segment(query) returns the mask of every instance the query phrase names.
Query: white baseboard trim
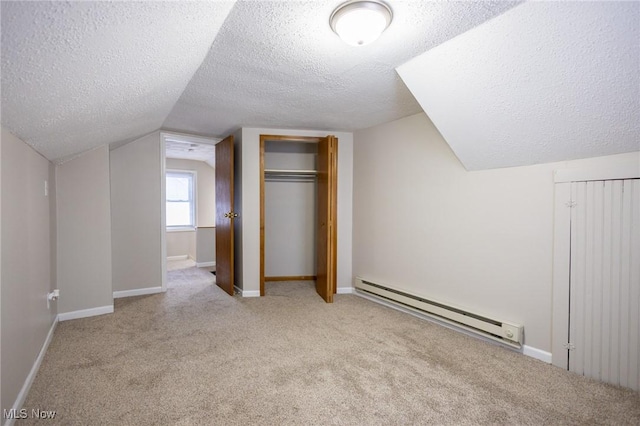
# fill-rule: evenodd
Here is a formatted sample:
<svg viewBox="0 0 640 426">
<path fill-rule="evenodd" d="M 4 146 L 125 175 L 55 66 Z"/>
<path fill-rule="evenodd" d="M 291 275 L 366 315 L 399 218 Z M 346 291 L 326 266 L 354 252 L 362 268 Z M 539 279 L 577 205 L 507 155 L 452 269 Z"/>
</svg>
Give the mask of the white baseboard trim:
<svg viewBox="0 0 640 426">
<path fill-rule="evenodd" d="M 253 291 L 245 290 L 241 290 L 242 297 L 260 297 L 260 291 L 258 290 Z"/>
<path fill-rule="evenodd" d="M 167 256 L 167 260 L 170 261 L 182 260 L 186 260 L 189 259 L 189 255 L 180 255 L 176 256 Z"/>
<path fill-rule="evenodd" d="M 87 309 L 69 312 L 63 313 L 58 314 L 58 320 L 63 321 L 82 318 L 102 315 L 105 314 L 109 314 L 114 312 L 114 306 L 112 305 L 105 306 Z"/>
<path fill-rule="evenodd" d="M 544 351 L 530 346 L 524 345 L 522 349 L 522 354 L 534 358 L 546 363 L 551 364 L 552 362 L 552 353 Z"/>
<path fill-rule="evenodd" d="M 352 287 L 338 287 L 336 290 L 336 294 L 353 294 L 355 293 L 355 289 Z"/>
<path fill-rule="evenodd" d="M 117 291 L 113 291 L 113 298 L 120 298 L 136 296 L 147 295 L 159 293 L 162 293 L 163 291 L 162 287 L 151 287 L 149 288 L 145 288 L 129 290 Z"/>
<path fill-rule="evenodd" d="M 52 340 L 54 332 L 59 321 L 59 317 L 56 316 L 51 326 L 46 338 L 40 351 L 24 383 L 20 391 L 12 408 L 13 408 L 14 412 L 18 412 L 22 407 L 43 360 L 45 354 Z M 13 425 L 15 419 L 7 419 L 5 426 Z"/>
<path fill-rule="evenodd" d="M 216 262 L 215 261 L 211 261 L 209 262 L 202 262 L 198 263 L 197 261 L 196 265 L 198 268 L 205 267 L 214 267 L 216 266 Z"/>
</svg>

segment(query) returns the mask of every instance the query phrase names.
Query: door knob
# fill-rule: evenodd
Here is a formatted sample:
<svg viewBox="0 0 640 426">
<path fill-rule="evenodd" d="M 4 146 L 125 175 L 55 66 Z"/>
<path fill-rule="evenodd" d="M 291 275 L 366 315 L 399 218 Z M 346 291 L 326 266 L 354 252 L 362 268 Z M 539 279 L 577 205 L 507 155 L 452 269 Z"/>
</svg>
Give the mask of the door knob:
<svg viewBox="0 0 640 426">
<path fill-rule="evenodd" d="M 224 217 L 231 219 L 239 216 L 237 215 L 239 214 L 232 212 L 234 211 L 231 211 L 224 214 Z"/>
</svg>

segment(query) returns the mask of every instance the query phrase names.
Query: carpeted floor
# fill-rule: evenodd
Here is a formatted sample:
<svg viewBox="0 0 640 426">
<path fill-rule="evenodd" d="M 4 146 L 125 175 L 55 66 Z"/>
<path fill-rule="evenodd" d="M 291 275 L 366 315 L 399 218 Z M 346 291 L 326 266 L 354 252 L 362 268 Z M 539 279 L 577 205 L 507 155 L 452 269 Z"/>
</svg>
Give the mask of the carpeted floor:
<svg viewBox="0 0 640 426">
<path fill-rule="evenodd" d="M 209 271 L 192 268 L 170 271 L 168 293 L 116 300 L 115 314 L 60 323 L 24 407 L 58 411 L 55 419 L 41 423 L 72 425 L 122 424 L 233 425 L 258 424 L 348 424 L 367 425 L 412 424 L 617 424 L 640 424 L 640 394 L 598 383 L 510 351 L 378 305 L 354 295 L 338 295 L 334 304 L 326 305 L 306 282 L 267 283 L 267 297 L 246 299 L 228 296 L 213 284 L 214 277 Z M 29 420 L 17 424 L 39 423 Z"/>
</svg>

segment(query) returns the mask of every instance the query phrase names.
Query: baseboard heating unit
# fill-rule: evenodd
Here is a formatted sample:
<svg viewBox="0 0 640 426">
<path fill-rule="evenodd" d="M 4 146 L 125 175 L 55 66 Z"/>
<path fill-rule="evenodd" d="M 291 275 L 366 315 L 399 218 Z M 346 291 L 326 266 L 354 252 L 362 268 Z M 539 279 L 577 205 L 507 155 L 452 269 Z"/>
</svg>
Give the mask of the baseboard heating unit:
<svg viewBox="0 0 640 426">
<path fill-rule="evenodd" d="M 516 348 L 521 348 L 523 341 L 523 326 L 490 318 L 470 312 L 464 309 L 414 295 L 383 285 L 375 283 L 356 277 L 355 288 L 366 295 L 375 297 L 418 313 L 478 334 L 489 339 L 495 340 Z"/>
</svg>

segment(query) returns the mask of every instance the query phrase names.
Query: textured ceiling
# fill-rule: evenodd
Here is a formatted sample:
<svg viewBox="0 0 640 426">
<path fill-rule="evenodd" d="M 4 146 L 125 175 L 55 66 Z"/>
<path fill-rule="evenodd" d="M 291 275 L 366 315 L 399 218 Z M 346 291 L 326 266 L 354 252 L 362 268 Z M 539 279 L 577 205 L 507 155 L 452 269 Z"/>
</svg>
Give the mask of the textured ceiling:
<svg viewBox="0 0 640 426">
<path fill-rule="evenodd" d="M 59 161 L 102 144 L 128 141 L 161 128 L 221 137 L 241 126 L 268 126 L 341 130 L 359 129 L 419 112 L 420 107 L 394 70 L 397 65 L 511 8 L 515 3 L 480 2 L 389 1 L 394 13 L 394 22 L 377 42 L 359 49 L 346 45 L 331 31 L 328 22 L 331 12 L 342 0 L 321 1 L 251 1 L 221 2 L 2 2 L 2 125 L 52 160 Z"/>
<path fill-rule="evenodd" d="M 160 128 L 221 137 L 241 126 L 356 130 L 416 113 L 423 107 L 468 169 L 480 169 L 555 161 L 638 150 L 640 97 L 639 2 L 535 2 L 518 6 L 505 2 L 445 2 L 388 0 L 395 14 L 391 26 L 376 43 L 358 48 L 345 45 L 329 28 L 328 17 L 341 0 L 315 1 L 240 1 L 194 2 L 1 2 L 2 125 L 52 160 L 59 160 L 104 144 L 131 140 Z"/>
<path fill-rule="evenodd" d="M 379 40 L 364 47 L 347 46 L 331 31 L 328 21 L 332 11 L 342 0 L 304 2 L 300 1 L 252 2 L 238 1 L 218 35 L 207 57 L 164 123 L 165 128 L 210 135 L 223 136 L 239 126 L 306 128 L 350 131 L 386 122 L 421 111 L 420 107 L 397 75 L 395 67 L 439 44 L 505 11 L 515 4 L 504 2 L 470 2 L 388 1 L 394 15 L 392 24 Z"/>
<path fill-rule="evenodd" d="M 218 31 L 234 2 L 2 2 L 1 8 L 2 125 L 50 159 L 55 160 L 108 143 L 134 138 L 158 129 L 162 124 L 207 54 Z"/>
<path fill-rule="evenodd" d="M 640 2 L 535 2 L 520 5 L 474 29 L 429 51 L 397 68 L 401 77 L 467 169 L 473 170 L 551 162 L 636 151 L 640 150 Z"/>
<path fill-rule="evenodd" d="M 207 163 L 213 168 L 215 168 L 215 145 L 212 143 L 202 143 L 190 141 L 185 141 L 179 138 L 165 137 L 165 158 L 179 159 L 201 161 Z M 212 140 L 211 142 L 216 142 L 220 140 Z"/>
</svg>

